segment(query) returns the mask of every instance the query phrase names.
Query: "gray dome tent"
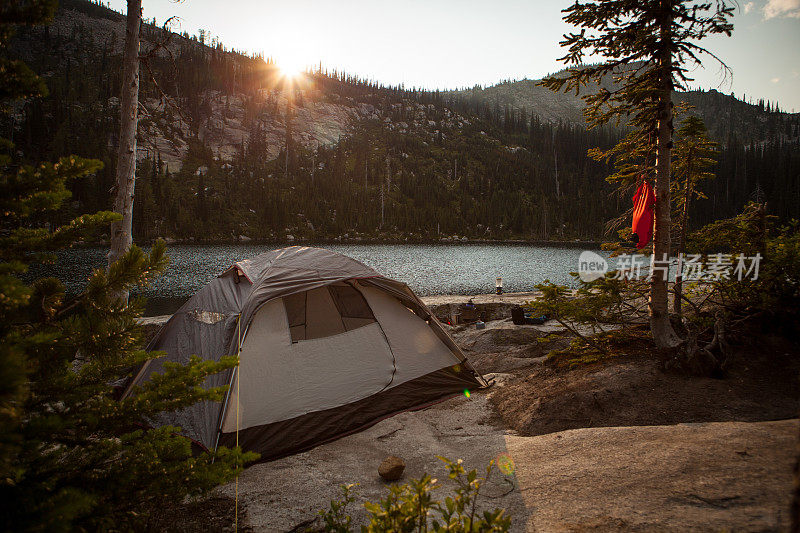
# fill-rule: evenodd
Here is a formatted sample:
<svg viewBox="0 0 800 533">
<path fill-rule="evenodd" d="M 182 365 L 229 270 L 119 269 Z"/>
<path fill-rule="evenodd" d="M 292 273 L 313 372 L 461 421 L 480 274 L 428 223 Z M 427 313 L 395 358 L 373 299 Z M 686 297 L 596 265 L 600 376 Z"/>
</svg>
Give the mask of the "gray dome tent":
<svg viewBox="0 0 800 533">
<path fill-rule="evenodd" d="M 268 252 L 234 264 L 193 296 L 173 315 L 147 348 L 166 352 L 166 356 L 144 364 L 123 395 L 135 394 L 136 386 L 163 370 L 164 361 L 186 363 L 193 354 L 216 361 L 223 355 L 240 353 L 240 367 L 212 376 L 204 383 L 207 387 L 230 385 L 224 402 L 202 402 L 181 411 L 162 415 L 157 424 L 181 426 L 183 434 L 211 451 L 220 445 L 233 446 L 237 440 L 244 449 L 260 452 L 263 459 L 272 459 L 307 449 L 366 427 L 392 415 L 487 385 L 429 310 L 405 284 L 387 278 L 359 262 L 332 251 L 308 247 L 291 247 Z"/>
</svg>

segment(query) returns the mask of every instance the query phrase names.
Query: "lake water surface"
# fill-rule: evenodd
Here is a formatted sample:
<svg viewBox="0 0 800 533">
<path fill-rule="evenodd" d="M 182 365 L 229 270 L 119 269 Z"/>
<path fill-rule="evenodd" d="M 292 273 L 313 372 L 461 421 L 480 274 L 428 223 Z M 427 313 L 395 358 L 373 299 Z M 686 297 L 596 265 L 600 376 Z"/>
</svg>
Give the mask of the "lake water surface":
<svg viewBox="0 0 800 533">
<path fill-rule="evenodd" d="M 505 292 L 532 291 L 534 285 L 548 279 L 554 282 L 572 284 L 569 273 L 577 270 L 581 248 L 515 244 L 326 244 L 321 246 L 354 258 L 373 268 L 385 276 L 405 282 L 420 296 L 442 294 L 477 294 L 495 292 L 495 277 L 502 277 Z M 165 274 L 139 293 L 148 298 L 147 315 L 172 313 L 196 291 L 233 263 L 276 248 L 275 244 L 241 245 L 171 245 L 167 248 L 170 264 Z M 31 269 L 34 275 L 53 275 L 65 282 L 68 292 L 75 294 L 80 291 L 92 269 L 105 265 L 107 248 L 81 248 L 61 252 L 56 265 Z"/>
</svg>

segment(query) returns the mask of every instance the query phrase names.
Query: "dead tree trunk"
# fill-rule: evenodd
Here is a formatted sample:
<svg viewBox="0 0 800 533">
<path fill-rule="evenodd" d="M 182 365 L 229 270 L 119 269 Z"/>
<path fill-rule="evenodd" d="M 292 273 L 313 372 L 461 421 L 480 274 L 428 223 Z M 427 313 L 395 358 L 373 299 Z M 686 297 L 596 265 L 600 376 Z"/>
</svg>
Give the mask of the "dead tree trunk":
<svg viewBox="0 0 800 533">
<path fill-rule="evenodd" d="M 287 99 L 285 119 L 285 130 L 286 134 L 285 145 L 285 178 L 288 182 L 289 175 L 290 157 L 290 150 L 292 142 L 292 133 L 291 129 L 292 113 L 292 95 L 290 91 L 287 95 Z"/>
<path fill-rule="evenodd" d="M 684 189 L 684 201 L 680 224 L 679 237 L 679 241 L 677 245 L 676 252 L 679 256 L 684 252 L 686 245 L 686 238 L 689 215 L 689 209 L 690 201 L 693 190 L 691 181 L 692 171 L 692 150 L 690 149 L 688 156 L 686 179 L 686 183 Z M 673 309 L 674 313 L 680 317 L 682 314 L 682 288 L 683 283 L 682 270 L 682 263 L 679 261 L 674 288 L 674 298 Z"/>
<path fill-rule="evenodd" d="M 659 92 L 656 161 L 656 206 L 655 213 L 654 256 L 649 305 L 651 331 L 655 344 L 660 348 L 676 348 L 681 342 L 670 322 L 668 311 L 667 267 L 669 263 L 671 219 L 670 208 L 670 183 L 672 136 L 672 95 L 673 85 L 672 74 L 673 60 L 671 47 L 666 45 L 672 41 L 671 27 L 672 15 L 669 1 L 662 0 L 663 11 L 660 32 L 662 50 L 658 66 L 661 84 Z"/>
<path fill-rule="evenodd" d="M 114 211 L 122 215 L 122 219 L 111 224 L 111 245 L 108 257 L 110 265 L 123 255 L 132 245 L 132 228 L 135 181 L 137 139 L 136 141 L 139 85 L 139 37 L 141 21 L 141 0 L 128 0 L 127 9 L 126 35 L 123 60 L 124 64 L 120 114 L 121 112 L 119 143 L 116 176 Z M 127 300 L 128 293 L 117 295 Z"/>
</svg>

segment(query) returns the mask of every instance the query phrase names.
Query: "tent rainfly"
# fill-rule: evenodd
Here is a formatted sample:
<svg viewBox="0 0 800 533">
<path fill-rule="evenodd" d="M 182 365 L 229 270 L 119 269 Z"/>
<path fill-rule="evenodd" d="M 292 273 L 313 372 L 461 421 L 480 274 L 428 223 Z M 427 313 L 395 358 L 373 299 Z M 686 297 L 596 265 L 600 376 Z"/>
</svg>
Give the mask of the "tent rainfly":
<svg viewBox="0 0 800 533">
<path fill-rule="evenodd" d="M 427 307 L 405 284 L 385 277 L 359 262 L 330 250 L 296 246 L 268 252 L 234 264 L 197 293 L 173 315 L 148 346 L 149 351 L 165 351 L 166 355 L 143 364 L 123 395 L 129 396 L 155 373 L 162 373 L 164 361 L 187 363 L 192 354 L 213 361 L 226 354 L 240 354 L 239 367 L 207 378 L 205 387 L 230 385 L 224 402 L 202 402 L 180 411 L 162 414 L 154 424 L 181 426 L 183 434 L 207 449 L 238 443 L 246 450 L 259 452 L 265 461 L 305 450 L 364 428 L 403 411 L 424 406 L 486 384 Z"/>
</svg>

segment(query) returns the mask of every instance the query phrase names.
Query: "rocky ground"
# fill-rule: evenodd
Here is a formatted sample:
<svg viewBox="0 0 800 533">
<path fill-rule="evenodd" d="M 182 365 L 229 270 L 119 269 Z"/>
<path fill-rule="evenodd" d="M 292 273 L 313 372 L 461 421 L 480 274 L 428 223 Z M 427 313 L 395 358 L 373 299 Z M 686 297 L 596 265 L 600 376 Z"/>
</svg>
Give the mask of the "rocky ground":
<svg viewBox="0 0 800 533">
<path fill-rule="evenodd" d="M 482 469 L 489 461 L 507 453 L 516 465 L 510 476 L 495 471 L 487 484 L 481 506 L 506 508 L 514 531 L 776 531 L 788 529 L 795 444 L 800 426 L 796 418 L 798 358 L 795 347 L 780 339 L 741 348 L 737 363 L 727 375 L 717 379 L 688 377 L 663 372 L 651 354 L 630 354 L 572 368 L 545 360 L 547 352 L 570 341 L 558 325 L 514 326 L 507 318 L 488 322 L 485 330 L 463 325 L 452 329 L 453 336 L 476 367 L 495 380 L 490 389 L 454 398 L 420 411 L 405 413 L 383 421 L 367 430 L 300 454 L 247 468 L 237 481 L 217 490 L 209 519 L 233 527 L 233 503 L 236 496 L 243 511 L 240 523 L 252 531 L 303 531 L 319 527 L 318 510 L 326 508 L 343 483 L 356 483 L 356 504 L 349 510 L 357 524 L 364 520 L 363 501 L 378 501 L 388 486 L 377 474 L 378 466 L 387 455 L 403 457 L 407 466 L 401 482 L 429 473 L 443 484 L 439 497 L 449 488 L 445 468 L 436 455 L 462 460 L 471 468 Z M 194 531 L 198 512 L 178 524 L 183 531 Z M 431 306 L 459 304 L 440 296 L 441 302 L 428 302 Z M 499 303 L 489 296 L 481 305 Z"/>
<path fill-rule="evenodd" d="M 527 515 L 514 524 L 519 531 L 788 531 L 792 464 L 798 427 L 797 419 L 772 422 L 731 422 L 632 427 L 586 428 L 533 437 L 509 436 L 506 441 L 508 451 L 517 463 L 516 477 Z"/>
</svg>

